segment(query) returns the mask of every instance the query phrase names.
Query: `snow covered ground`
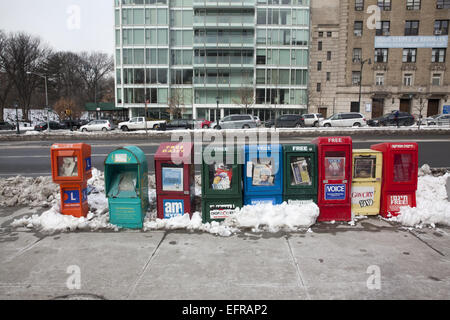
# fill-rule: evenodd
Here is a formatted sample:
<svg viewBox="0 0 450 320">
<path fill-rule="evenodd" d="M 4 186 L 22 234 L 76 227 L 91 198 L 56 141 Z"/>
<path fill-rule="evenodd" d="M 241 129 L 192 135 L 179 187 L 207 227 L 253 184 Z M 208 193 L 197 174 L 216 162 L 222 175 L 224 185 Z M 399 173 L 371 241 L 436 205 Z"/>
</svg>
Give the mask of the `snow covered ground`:
<svg viewBox="0 0 450 320">
<path fill-rule="evenodd" d="M 89 200 L 90 212 L 86 218 L 77 218 L 61 215 L 59 206 L 60 200 L 59 187 L 51 182 L 51 177 L 28 178 L 20 177 L 0 179 L 0 206 L 10 206 L 25 205 L 33 207 L 46 207 L 50 209 L 41 214 L 15 220 L 11 225 L 16 228 L 23 227 L 48 233 L 81 230 L 119 230 L 116 226 L 109 224 L 108 202 L 104 192 L 104 179 L 103 172 L 93 169 L 93 178 L 88 181 L 90 188 Z M 245 206 L 220 224 L 216 222 L 203 224 L 200 212 L 195 212 L 191 218 L 187 215 L 181 216 L 168 220 L 161 220 L 156 218 L 156 193 L 154 176 L 149 176 L 149 186 L 150 210 L 144 222 L 144 231 L 184 229 L 190 231 L 205 232 L 225 237 L 244 231 L 275 233 L 279 231 L 293 232 L 303 230 L 307 230 L 314 225 L 319 214 L 319 209 L 316 204 L 298 205 L 289 205 L 285 203 L 277 206 L 269 205 Z M 434 227 L 438 225 L 450 226 L 450 202 L 448 202 L 445 186 L 449 173 L 438 177 L 431 175 L 429 167 L 424 165 L 419 172 L 419 183 L 417 195 L 417 208 L 403 208 L 400 216 L 388 219 L 405 227 Z M 196 176 L 196 197 L 201 198 L 200 176 Z M 348 224 L 352 226 L 365 217 L 357 217 Z"/>
</svg>

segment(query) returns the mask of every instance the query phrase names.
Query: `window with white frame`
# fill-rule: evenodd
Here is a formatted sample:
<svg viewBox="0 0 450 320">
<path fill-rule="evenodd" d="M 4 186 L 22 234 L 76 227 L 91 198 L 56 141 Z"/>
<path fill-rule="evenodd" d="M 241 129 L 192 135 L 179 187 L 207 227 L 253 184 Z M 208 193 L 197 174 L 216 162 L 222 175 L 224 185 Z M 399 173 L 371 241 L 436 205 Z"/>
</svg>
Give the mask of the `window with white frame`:
<svg viewBox="0 0 450 320">
<path fill-rule="evenodd" d="M 358 37 L 361 37 L 363 33 L 363 21 L 355 21 L 354 24 L 354 35 Z"/>
<path fill-rule="evenodd" d="M 441 84 L 441 74 L 439 73 L 434 73 L 432 76 L 432 85 L 435 86 L 440 86 Z"/>
<path fill-rule="evenodd" d="M 361 72 L 359 71 L 353 71 L 352 74 L 352 85 L 359 85 L 361 80 Z"/>
<path fill-rule="evenodd" d="M 435 48 L 433 49 L 432 50 L 432 62 L 435 63 L 441 63 L 445 62 L 446 53 L 446 49 L 444 48 Z"/>
<path fill-rule="evenodd" d="M 378 48 L 376 49 L 375 50 L 375 63 L 384 63 L 388 62 L 388 49 L 386 48 Z"/>
<path fill-rule="evenodd" d="M 391 0 L 378 0 L 377 3 L 378 6 L 381 10 L 386 11 L 390 11 L 391 9 Z"/>
<path fill-rule="evenodd" d="M 413 84 L 413 74 L 407 73 L 408 74 L 404 74 L 403 81 L 403 85 L 406 86 L 412 86 Z"/>
<path fill-rule="evenodd" d="M 356 62 L 360 62 L 362 57 L 362 49 L 360 48 L 354 48 L 353 51 L 353 60 L 351 61 Z"/>
<path fill-rule="evenodd" d="M 414 63 L 416 62 L 417 50 L 416 48 L 405 48 L 407 49 L 403 49 L 403 57 L 402 61 L 405 63 Z"/>
<path fill-rule="evenodd" d="M 407 0 L 407 2 L 406 6 L 407 10 L 420 10 L 421 6 L 421 0 Z"/>
<path fill-rule="evenodd" d="M 377 73 L 375 79 L 376 85 L 379 86 L 383 86 L 385 82 L 385 77 L 384 73 Z"/>
<path fill-rule="evenodd" d="M 363 11 L 364 9 L 364 0 L 355 0 L 355 11 Z"/>
<path fill-rule="evenodd" d="M 434 29 L 434 35 L 440 36 L 441 35 L 448 35 L 449 21 L 450 20 L 435 20 Z"/>
</svg>

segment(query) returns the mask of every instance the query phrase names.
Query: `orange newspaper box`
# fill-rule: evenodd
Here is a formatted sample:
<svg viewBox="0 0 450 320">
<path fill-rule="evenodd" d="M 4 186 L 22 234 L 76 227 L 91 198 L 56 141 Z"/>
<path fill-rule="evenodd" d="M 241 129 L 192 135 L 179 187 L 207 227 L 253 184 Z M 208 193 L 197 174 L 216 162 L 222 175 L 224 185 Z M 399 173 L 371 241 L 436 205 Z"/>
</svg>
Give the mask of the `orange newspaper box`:
<svg viewBox="0 0 450 320">
<path fill-rule="evenodd" d="M 70 215 L 79 218 L 86 217 L 89 211 L 87 189 L 87 181 L 82 183 L 68 184 L 64 184 L 60 186 L 61 200 L 61 213 L 65 215 Z"/>
<path fill-rule="evenodd" d="M 86 217 L 89 211 L 87 189 L 87 182 L 92 176 L 91 145 L 80 143 L 78 144 L 54 144 L 51 148 L 51 155 L 52 177 L 55 184 L 60 184 L 61 204 L 61 213 L 64 215 L 70 215 L 76 217 Z"/>
<path fill-rule="evenodd" d="M 83 143 L 77 144 L 56 144 L 52 145 L 51 150 L 52 176 L 54 182 L 58 184 L 65 183 L 80 183 L 89 180 L 92 176 L 91 146 Z"/>
</svg>

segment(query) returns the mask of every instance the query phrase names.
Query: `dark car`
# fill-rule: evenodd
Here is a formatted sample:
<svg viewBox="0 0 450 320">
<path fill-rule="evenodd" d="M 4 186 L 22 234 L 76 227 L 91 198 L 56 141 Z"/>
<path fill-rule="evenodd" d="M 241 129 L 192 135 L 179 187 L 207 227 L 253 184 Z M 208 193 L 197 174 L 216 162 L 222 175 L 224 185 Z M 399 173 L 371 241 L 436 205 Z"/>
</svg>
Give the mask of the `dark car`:
<svg viewBox="0 0 450 320">
<path fill-rule="evenodd" d="M 63 125 L 59 123 L 54 121 L 50 121 L 50 129 L 53 130 L 62 130 L 67 128 Z M 35 126 L 34 130 L 37 131 L 43 131 L 47 130 L 47 122 L 42 122 Z"/>
<path fill-rule="evenodd" d="M 66 129 L 79 130 L 81 126 L 86 125 L 80 120 L 65 120 L 60 123 L 60 124 Z"/>
<path fill-rule="evenodd" d="M 15 130 L 16 128 L 16 126 L 15 125 L 8 122 L 6 122 L 0 121 L 0 130 Z"/>
<path fill-rule="evenodd" d="M 372 119 L 367 121 L 368 126 L 396 126 L 397 124 L 396 113 L 395 111 L 393 112 L 385 115 L 381 117 Z M 411 126 L 415 123 L 415 119 L 414 116 L 406 112 L 399 112 L 398 115 L 398 122 L 399 126 Z"/>
<path fill-rule="evenodd" d="M 194 120 L 180 119 L 176 119 L 169 122 L 165 124 L 162 124 L 159 128 L 159 130 L 165 131 L 166 130 L 176 130 L 191 129 L 195 129 L 196 121 Z"/>
<path fill-rule="evenodd" d="M 299 115 L 282 115 L 276 119 L 276 124 L 277 128 L 296 128 L 305 127 L 305 124 L 303 116 Z M 270 120 L 265 123 L 266 127 L 270 128 L 275 126 L 275 120 Z"/>
</svg>

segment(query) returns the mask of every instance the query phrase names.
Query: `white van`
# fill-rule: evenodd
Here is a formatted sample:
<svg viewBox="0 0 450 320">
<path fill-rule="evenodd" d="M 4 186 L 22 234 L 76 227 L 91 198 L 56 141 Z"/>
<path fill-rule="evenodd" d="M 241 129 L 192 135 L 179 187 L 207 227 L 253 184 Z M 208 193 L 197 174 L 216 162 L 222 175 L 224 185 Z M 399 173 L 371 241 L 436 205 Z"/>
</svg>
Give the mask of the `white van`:
<svg viewBox="0 0 450 320">
<path fill-rule="evenodd" d="M 341 113 L 335 114 L 329 118 L 324 120 L 320 121 L 320 126 L 323 127 L 359 127 L 368 126 L 363 114 L 354 112 L 349 112 L 347 113 Z"/>
</svg>

